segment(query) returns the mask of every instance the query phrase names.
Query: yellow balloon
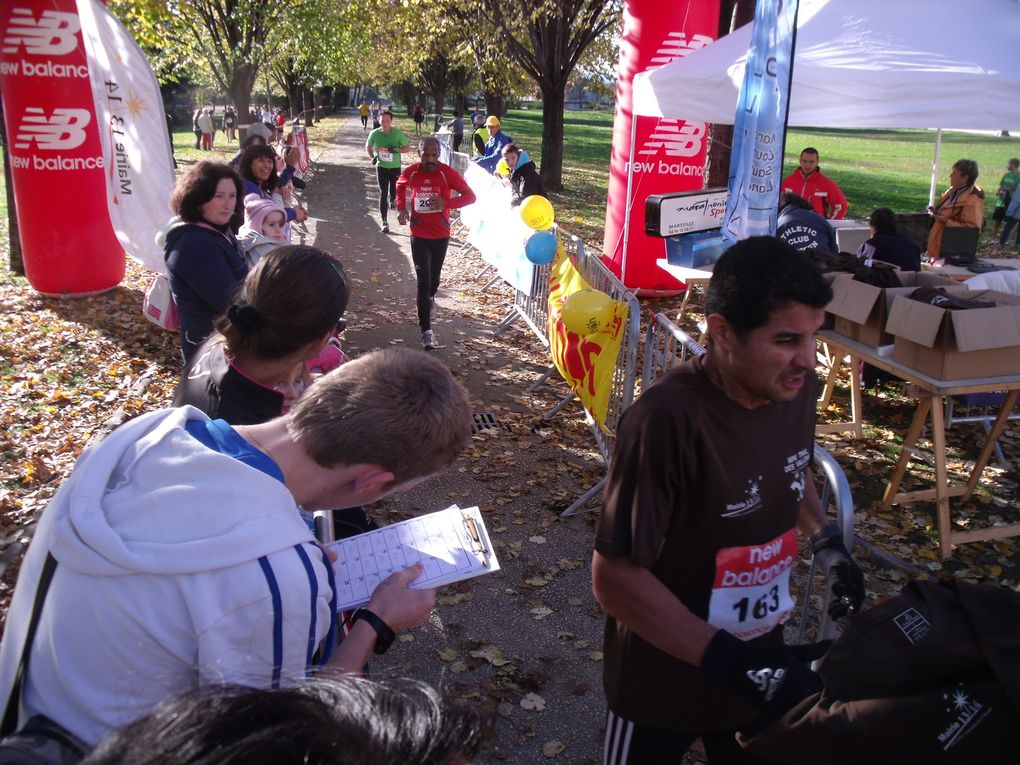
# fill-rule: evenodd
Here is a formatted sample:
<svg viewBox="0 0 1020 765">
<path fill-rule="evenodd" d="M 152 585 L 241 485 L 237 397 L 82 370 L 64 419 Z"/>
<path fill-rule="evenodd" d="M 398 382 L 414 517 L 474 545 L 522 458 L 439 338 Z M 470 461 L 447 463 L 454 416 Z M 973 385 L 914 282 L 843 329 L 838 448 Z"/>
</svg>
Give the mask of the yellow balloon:
<svg viewBox="0 0 1020 765">
<path fill-rule="evenodd" d="M 564 300 L 561 313 L 561 318 L 566 329 L 571 332 L 582 336 L 586 336 L 607 328 L 612 320 L 614 311 L 614 305 L 612 299 L 604 293 L 590 288 L 586 288 L 568 295 Z"/>
<path fill-rule="evenodd" d="M 509 167 L 504 159 L 500 159 L 496 167 L 496 174 L 502 176 L 510 176 L 511 172 Z"/>
<path fill-rule="evenodd" d="M 553 225 L 555 217 L 552 205 L 546 198 L 540 195 L 532 195 L 524 199 L 520 206 L 520 215 L 525 224 L 536 230 L 546 230 Z"/>
</svg>

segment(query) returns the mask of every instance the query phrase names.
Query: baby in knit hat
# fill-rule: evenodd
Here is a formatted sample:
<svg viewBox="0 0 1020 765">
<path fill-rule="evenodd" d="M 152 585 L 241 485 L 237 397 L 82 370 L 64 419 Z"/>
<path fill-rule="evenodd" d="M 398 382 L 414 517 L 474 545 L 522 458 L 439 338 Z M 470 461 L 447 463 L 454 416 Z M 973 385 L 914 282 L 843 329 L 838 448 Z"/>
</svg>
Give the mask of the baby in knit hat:
<svg viewBox="0 0 1020 765">
<path fill-rule="evenodd" d="M 251 268 L 264 256 L 275 249 L 290 243 L 287 228 L 286 211 L 282 204 L 272 199 L 266 199 L 257 194 L 249 194 L 244 198 L 245 221 L 239 232 L 239 243 Z"/>
</svg>

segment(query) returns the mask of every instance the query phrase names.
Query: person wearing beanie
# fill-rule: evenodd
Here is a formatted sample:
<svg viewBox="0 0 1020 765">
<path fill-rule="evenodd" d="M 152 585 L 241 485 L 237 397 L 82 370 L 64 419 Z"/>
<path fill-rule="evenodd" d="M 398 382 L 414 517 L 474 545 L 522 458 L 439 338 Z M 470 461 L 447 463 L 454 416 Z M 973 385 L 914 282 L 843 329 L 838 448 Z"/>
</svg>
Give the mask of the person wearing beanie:
<svg viewBox="0 0 1020 765">
<path fill-rule="evenodd" d="M 264 256 L 277 248 L 289 243 L 285 207 L 276 200 L 264 198 L 256 194 L 249 194 L 244 198 L 245 221 L 239 232 L 239 243 L 251 268 Z"/>
<path fill-rule="evenodd" d="M 508 134 L 502 132 L 499 118 L 490 114 L 485 120 L 485 127 L 489 135 L 488 141 L 486 142 L 481 156 L 472 160 L 491 174 L 495 171 L 497 165 L 502 157 L 502 149 L 508 144 L 513 142 L 513 138 Z"/>
</svg>

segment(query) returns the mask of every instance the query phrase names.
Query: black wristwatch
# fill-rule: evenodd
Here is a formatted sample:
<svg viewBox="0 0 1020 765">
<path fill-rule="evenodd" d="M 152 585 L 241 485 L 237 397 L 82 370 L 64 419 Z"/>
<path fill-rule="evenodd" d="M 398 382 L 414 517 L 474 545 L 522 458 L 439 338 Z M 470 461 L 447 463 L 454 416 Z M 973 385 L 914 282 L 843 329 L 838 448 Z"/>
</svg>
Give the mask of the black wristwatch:
<svg viewBox="0 0 1020 765">
<path fill-rule="evenodd" d="M 377 634 L 377 638 L 373 653 L 380 655 L 385 653 L 395 640 L 396 636 L 395 632 L 376 614 L 367 608 L 362 607 L 357 609 L 351 617 L 352 624 L 360 620 L 364 620 L 374 629 Z"/>
</svg>

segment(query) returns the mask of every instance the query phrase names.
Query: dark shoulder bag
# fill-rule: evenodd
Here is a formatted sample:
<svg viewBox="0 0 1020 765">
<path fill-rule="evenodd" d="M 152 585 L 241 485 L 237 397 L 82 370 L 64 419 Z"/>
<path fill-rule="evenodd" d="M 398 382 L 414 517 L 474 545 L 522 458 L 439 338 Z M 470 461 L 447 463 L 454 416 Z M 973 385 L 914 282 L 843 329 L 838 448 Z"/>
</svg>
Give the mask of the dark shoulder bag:
<svg viewBox="0 0 1020 765">
<path fill-rule="evenodd" d="M 47 592 L 57 563 L 50 552 L 44 562 L 20 659 L 0 727 L 0 765 L 75 765 L 83 760 L 88 748 L 83 742 L 59 725 L 42 715 L 32 716 L 20 730 L 16 731 L 22 686 L 27 673 L 31 649 Z"/>
</svg>

